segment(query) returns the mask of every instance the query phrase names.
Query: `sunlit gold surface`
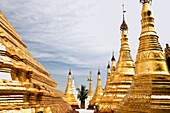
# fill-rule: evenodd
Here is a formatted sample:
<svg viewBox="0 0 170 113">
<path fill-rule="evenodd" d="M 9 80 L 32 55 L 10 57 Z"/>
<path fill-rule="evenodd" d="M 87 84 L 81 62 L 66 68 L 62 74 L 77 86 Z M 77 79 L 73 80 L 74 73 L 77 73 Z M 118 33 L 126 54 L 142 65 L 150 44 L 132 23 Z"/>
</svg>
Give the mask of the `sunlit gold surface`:
<svg viewBox="0 0 170 113">
<path fill-rule="evenodd" d="M 113 51 L 111 62 L 112 60 L 111 67 L 111 75 L 110 79 L 111 81 L 114 77 L 115 71 L 116 70 L 115 65 L 115 60 L 114 53 Z"/>
<path fill-rule="evenodd" d="M 109 84 L 110 82 L 111 77 L 110 68 L 110 64 L 108 64 L 107 69 L 107 79 L 105 88 L 104 93 L 100 100 L 99 107 L 100 111 L 101 109 L 105 110 L 106 113 L 106 110 L 104 109 L 108 109 L 109 104 L 110 106 L 110 102 L 112 99 L 112 94 L 110 92 L 111 87 L 113 87 Z M 113 62 L 112 65 L 113 63 L 112 68 L 115 67 Z M 113 56 L 114 58 L 114 55 Z"/>
<path fill-rule="evenodd" d="M 89 85 L 89 89 L 88 96 L 93 96 L 92 83 L 91 72 L 90 73 L 90 80 L 88 81 L 90 81 Z"/>
<path fill-rule="evenodd" d="M 99 107 L 100 112 L 111 112 L 116 110 L 117 106 L 119 103 L 127 93 L 127 91 L 129 88 L 133 79 L 132 77 L 133 77 L 135 69 L 135 66 L 130 54 L 130 50 L 129 48 L 127 34 L 127 30 L 128 28 L 124 18 L 123 16 L 123 22 L 121 26 L 122 35 L 121 44 L 120 54 L 119 59 L 116 66 L 116 71 L 113 77 L 109 83 L 108 84 L 108 85 L 100 102 Z"/>
<path fill-rule="evenodd" d="M 25 112 L 34 113 L 40 111 L 44 111 L 44 113 L 50 113 L 67 112 L 72 111 L 71 106 L 61 98 L 65 97 L 64 96 L 61 92 L 56 89 L 57 83 L 51 77 L 50 79 L 50 74 L 39 62 L 35 60 L 29 52 L 26 45 L 21 39 L 21 38 L 14 29 L 12 25 L 7 21 L 4 15 L 0 12 L 0 112 Z M 6 80 L 1 80 L 4 79 Z"/>
<path fill-rule="evenodd" d="M 101 85 L 100 72 L 99 70 L 98 72 L 98 76 L 97 85 L 94 96 L 93 96 L 91 101 L 90 99 L 90 106 L 94 106 L 98 105 L 101 98 L 103 94 L 103 90 Z"/>
<path fill-rule="evenodd" d="M 142 15 L 142 19 L 141 21 L 142 25 L 142 29 L 141 34 L 139 39 L 140 41 L 138 52 L 136 59 L 136 68 L 134 80 L 129 91 L 127 96 L 124 98 L 119 107 L 119 112 L 124 113 L 170 113 L 170 89 L 169 91 L 170 85 L 170 77 L 166 63 L 165 58 L 165 56 L 162 50 L 161 46 L 158 41 L 158 37 L 155 31 L 154 26 L 154 19 L 152 16 L 152 12 L 148 7 L 148 0 L 145 0 L 143 4 Z"/>
<path fill-rule="evenodd" d="M 87 78 L 87 81 L 91 81 L 89 83 L 89 88 L 88 97 L 89 98 L 85 99 L 85 109 L 87 109 L 89 105 L 89 103 L 93 96 L 92 84 L 92 80 L 91 76 L 92 72 L 90 72 L 90 78 L 91 79 Z"/>
<path fill-rule="evenodd" d="M 75 98 L 72 90 L 71 83 L 71 71 L 70 69 L 69 73 L 67 87 L 65 92 L 65 96 L 64 101 L 68 102 L 71 106 L 73 106 L 78 107 L 78 103 Z"/>
</svg>

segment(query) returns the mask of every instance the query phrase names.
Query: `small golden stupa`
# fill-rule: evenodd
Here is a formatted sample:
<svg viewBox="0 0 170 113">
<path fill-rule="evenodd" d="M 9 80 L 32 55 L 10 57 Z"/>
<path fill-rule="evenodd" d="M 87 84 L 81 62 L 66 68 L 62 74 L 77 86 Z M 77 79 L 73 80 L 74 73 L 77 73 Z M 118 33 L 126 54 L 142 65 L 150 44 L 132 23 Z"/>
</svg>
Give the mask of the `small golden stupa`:
<svg viewBox="0 0 170 113">
<path fill-rule="evenodd" d="M 110 63 L 108 63 L 107 70 L 107 79 L 105 88 L 104 93 L 100 100 L 99 107 L 99 109 L 107 109 L 104 107 L 108 107 L 110 103 L 111 99 L 112 101 L 112 96 L 109 91 L 110 91 L 110 88 L 113 87 L 109 84 L 110 82 L 111 77 L 110 79 L 111 75 L 110 70 Z"/>
<path fill-rule="evenodd" d="M 98 74 L 97 85 L 94 96 L 93 96 L 91 101 L 90 99 L 90 105 L 89 103 L 88 109 L 93 109 L 95 105 L 96 107 L 98 105 L 101 98 L 103 94 L 103 90 L 101 84 L 100 74 L 100 70 L 98 70 Z"/>
<path fill-rule="evenodd" d="M 152 10 L 149 9 L 149 4 L 152 0 L 141 0 L 139 1 L 143 4 L 142 13 L 141 11 L 142 17 L 141 23 L 142 25 L 142 29 L 139 40 L 140 40 L 139 48 L 138 49 L 138 53 L 136 57 L 136 65 L 135 76 L 132 84 L 128 93 L 121 103 L 120 106 L 118 113 L 120 112 L 123 113 L 170 113 L 170 89 L 169 91 L 170 85 L 170 77 L 168 69 L 165 58 L 165 54 L 163 53 L 162 48 L 159 42 L 158 43 L 158 38 L 159 38 L 155 30 L 154 25 L 154 19 L 152 16 Z"/>
<path fill-rule="evenodd" d="M 92 84 L 92 80 L 91 76 L 92 72 L 90 70 L 90 78 L 87 78 L 87 81 L 91 81 L 89 82 L 89 86 L 88 97 L 85 101 L 85 109 L 87 109 L 89 105 L 89 103 L 93 96 Z M 91 109 L 92 109 L 92 108 L 91 107 Z"/>
<path fill-rule="evenodd" d="M 111 74 L 110 79 L 111 81 L 114 77 L 115 71 L 116 70 L 115 66 L 115 62 L 114 51 L 112 54 L 111 63 L 112 61 L 111 66 Z"/>
<path fill-rule="evenodd" d="M 106 85 L 104 91 L 106 90 L 110 81 L 111 77 L 110 66 L 110 62 L 108 62 L 107 71 L 107 78 Z"/>
<path fill-rule="evenodd" d="M 89 85 L 89 89 L 88 96 L 93 96 L 92 84 L 92 80 L 91 76 L 92 72 L 90 72 L 90 80 L 88 81 L 90 81 Z"/>
<path fill-rule="evenodd" d="M 111 112 L 116 110 L 119 103 L 127 93 L 127 91 L 131 84 L 132 83 L 135 70 L 135 65 L 132 59 L 130 54 L 130 50 L 128 42 L 127 33 L 128 27 L 125 21 L 124 14 L 123 15 L 123 22 L 120 28 L 120 29 L 122 32 L 121 46 L 119 59 L 116 66 L 116 71 L 114 75 L 113 74 L 113 79 L 109 82 L 108 87 L 105 92 L 102 99 L 100 104 L 99 105 L 99 111 L 102 112 Z M 126 12 L 124 11 L 123 11 L 124 13 Z"/>
<path fill-rule="evenodd" d="M 71 83 L 71 70 L 69 70 L 67 87 L 65 91 L 65 96 L 64 101 L 68 102 L 71 106 L 72 108 L 79 109 L 78 103 L 77 100 L 76 100 L 72 90 Z"/>
</svg>

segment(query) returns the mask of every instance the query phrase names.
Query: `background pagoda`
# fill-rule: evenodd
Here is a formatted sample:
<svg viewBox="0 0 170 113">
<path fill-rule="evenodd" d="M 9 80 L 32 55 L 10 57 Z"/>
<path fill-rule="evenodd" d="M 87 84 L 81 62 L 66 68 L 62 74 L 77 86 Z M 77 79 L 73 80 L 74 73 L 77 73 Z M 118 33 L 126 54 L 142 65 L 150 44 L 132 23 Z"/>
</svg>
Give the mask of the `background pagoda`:
<svg viewBox="0 0 170 113">
<path fill-rule="evenodd" d="M 92 80 L 91 76 L 92 72 L 90 72 L 90 78 L 87 78 L 87 81 L 91 81 L 89 82 L 89 86 L 88 97 L 85 101 L 85 109 L 87 109 L 89 105 L 89 103 L 93 96 L 92 84 Z"/>
<path fill-rule="evenodd" d="M 169 113 L 170 111 L 170 77 L 164 54 L 161 47 L 160 43 L 158 41 L 158 37 L 155 31 L 154 24 L 154 19 L 152 16 L 152 12 L 149 8 L 148 6 L 151 1 L 152 0 L 141 0 L 139 1 L 143 4 L 142 13 L 141 11 L 142 17 L 141 23 L 142 25 L 142 29 L 139 40 L 140 40 L 139 48 L 138 49 L 138 53 L 136 57 L 136 68 L 134 80 L 132 85 L 129 91 L 127 96 L 124 99 L 120 105 L 120 109 L 119 112 L 124 113 L 137 113 L 135 112 L 142 113 Z"/>
<path fill-rule="evenodd" d="M 68 102 L 71 106 L 72 108 L 79 109 L 78 103 L 77 100 L 76 100 L 72 90 L 71 83 L 71 70 L 69 70 L 69 75 L 68 73 L 69 77 L 68 75 L 68 81 L 65 93 L 65 96 L 64 101 Z"/>
<path fill-rule="evenodd" d="M 100 70 L 98 70 L 98 75 L 97 84 L 94 96 L 92 98 L 90 101 L 90 103 L 88 107 L 88 109 L 94 109 L 94 106 L 98 106 L 100 100 L 103 94 L 103 90 L 101 84 L 100 74 Z"/>
</svg>

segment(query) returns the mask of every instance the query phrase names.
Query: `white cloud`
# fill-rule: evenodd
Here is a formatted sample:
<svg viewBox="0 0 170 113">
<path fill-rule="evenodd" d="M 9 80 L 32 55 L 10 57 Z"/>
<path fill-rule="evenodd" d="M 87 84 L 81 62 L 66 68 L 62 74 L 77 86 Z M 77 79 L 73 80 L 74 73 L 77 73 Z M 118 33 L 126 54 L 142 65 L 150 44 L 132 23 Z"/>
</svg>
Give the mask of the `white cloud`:
<svg viewBox="0 0 170 113">
<path fill-rule="evenodd" d="M 137 51 L 138 46 L 141 26 L 140 25 L 141 13 L 140 15 L 141 6 L 138 1 L 115 0 L 59 0 L 0 0 L 0 9 L 5 15 L 9 21 L 22 38 L 22 39 L 27 45 L 30 52 L 36 59 L 42 63 L 45 62 L 59 62 L 66 66 L 61 69 L 59 66 L 54 68 L 49 66 L 51 64 L 45 65 L 51 72 L 60 72 L 60 74 L 67 75 L 64 70 L 67 70 L 70 65 L 75 66 L 76 75 L 82 75 L 87 71 L 93 70 L 98 68 L 98 65 L 100 65 L 102 70 L 106 70 L 107 61 L 111 58 L 112 51 L 114 48 L 115 52 L 116 60 L 118 60 L 119 53 L 120 47 L 120 39 L 121 37 L 119 28 L 122 21 L 122 10 L 121 4 L 125 2 L 125 8 L 127 12 L 125 16 L 129 29 L 128 38 L 129 36 L 129 43 L 133 59 L 135 59 Z M 156 23 L 155 25 L 157 31 L 160 36 L 160 42 L 164 48 L 165 42 L 170 43 L 168 31 L 170 30 L 166 27 L 169 26 L 169 16 L 164 14 L 168 7 L 162 7 L 165 5 L 169 5 L 168 0 L 164 0 L 165 4 L 154 1 L 152 6 Z M 80 70 L 84 68 L 84 71 Z"/>
</svg>

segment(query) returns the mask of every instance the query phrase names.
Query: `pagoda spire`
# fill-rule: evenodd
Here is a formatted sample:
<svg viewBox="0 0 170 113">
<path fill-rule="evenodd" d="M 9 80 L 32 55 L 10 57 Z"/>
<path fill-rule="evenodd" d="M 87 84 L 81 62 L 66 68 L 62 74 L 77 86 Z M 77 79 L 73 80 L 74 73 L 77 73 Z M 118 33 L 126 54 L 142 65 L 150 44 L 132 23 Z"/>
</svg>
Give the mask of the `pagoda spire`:
<svg viewBox="0 0 170 113">
<path fill-rule="evenodd" d="M 74 78 L 74 74 L 72 80 L 72 86 L 71 84 L 72 88 L 73 94 L 74 95 L 76 100 L 77 100 L 77 96 L 78 94 L 76 90 Z"/>
<path fill-rule="evenodd" d="M 90 81 L 89 85 L 89 89 L 88 96 L 93 96 L 92 84 L 92 80 L 91 76 L 92 72 L 90 70 L 90 77 L 89 81 Z"/>
<path fill-rule="evenodd" d="M 98 70 L 98 74 L 97 85 L 94 96 L 93 97 L 91 101 L 90 100 L 90 105 L 88 106 L 94 106 L 98 105 L 101 98 L 103 94 L 103 90 L 101 85 L 100 72 L 100 67 Z"/>
<path fill-rule="evenodd" d="M 111 67 L 111 75 L 110 80 L 112 80 L 114 76 L 115 72 L 115 61 L 114 52 L 113 50 L 111 61 L 112 62 Z"/>
<path fill-rule="evenodd" d="M 140 40 L 138 51 L 136 58 L 135 76 L 132 84 L 129 91 L 128 90 L 128 95 L 126 95 L 121 104 L 118 112 L 125 113 L 135 112 L 146 113 L 169 113 L 170 111 L 170 107 L 168 103 L 166 102 L 170 102 L 170 97 L 169 99 L 170 94 L 166 92 L 169 89 L 170 85 L 170 77 L 165 59 L 165 56 L 162 50 L 162 48 L 159 42 L 158 41 L 158 36 L 155 30 L 154 25 L 154 19 L 152 16 L 152 11 L 149 7 L 149 2 L 151 2 L 151 0 L 140 0 L 143 6 L 141 13 L 142 14 L 142 18 L 141 22 L 142 28 L 139 40 Z"/>
<path fill-rule="evenodd" d="M 110 70 L 110 62 L 108 60 L 107 73 L 107 79 L 105 89 L 105 91 L 110 81 L 111 77 L 110 73 L 111 75 Z"/>
<path fill-rule="evenodd" d="M 150 10 L 149 6 L 149 2 L 152 0 L 141 0 L 142 4 L 143 2 L 143 7 L 141 12 L 142 18 L 141 22 L 142 28 L 142 29 L 139 40 L 140 40 L 139 48 L 138 49 L 138 53 L 136 57 L 136 75 L 149 74 L 169 74 L 165 59 L 163 51 L 161 46 L 159 42 L 158 43 L 158 38 L 159 38 L 155 30 L 154 25 L 154 19 L 152 16 L 152 10 Z M 152 64 L 152 66 L 148 65 L 151 64 Z"/>
<path fill-rule="evenodd" d="M 72 90 L 71 83 L 71 69 L 69 69 L 69 73 L 68 76 L 69 74 L 68 79 L 67 87 L 65 91 L 65 97 L 64 101 L 68 102 L 73 108 L 79 108 L 78 103 L 75 98 Z"/>
<path fill-rule="evenodd" d="M 127 33 L 128 27 L 125 21 L 124 13 L 126 12 L 124 9 L 124 4 L 123 6 L 123 21 L 120 27 L 121 33 L 122 33 L 121 44 L 120 54 L 119 59 L 117 63 L 116 71 L 113 77 L 109 83 L 108 84 L 106 89 L 105 90 L 104 94 L 101 99 L 99 106 L 100 113 L 101 112 L 115 112 L 118 106 L 118 105 L 127 93 L 130 86 L 133 80 L 133 78 L 135 70 L 134 62 L 133 61 L 130 54 L 130 49 L 128 43 Z"/>
<path fill-rule="evenodd" d="M 128 42 L 127 33 L 128 27 L 125 21 L 125 19 L 124 15 L 126 11 L 124 9 L 124 4 L 123 7 L 123 21 L 120 27 L 122 37 L 121 40 L 121 46 L 119 59 L 116 66 L 116 74 L 126 74 L 133 75 L 135 70 L 134 71 L 135 67 L 134 63 L 130 54 L 130 50 Z"/>
<path fill-rule="evenodd" d="M 90 78 L 87 78 L 87 81 L 90 81 L 89 86 L 88 98 L 85 100 L 85 109 L 88 109 L 86 108 L 90 109 L 94 109 L 92 105 L 91 107 L 93 108 L 87 108 L 90 107 L 89 104 L 89 103 L 93 96 L 92 84 L 92 80 L 91 76 L 92 72 L 90 70 Z"/>
</svg>

